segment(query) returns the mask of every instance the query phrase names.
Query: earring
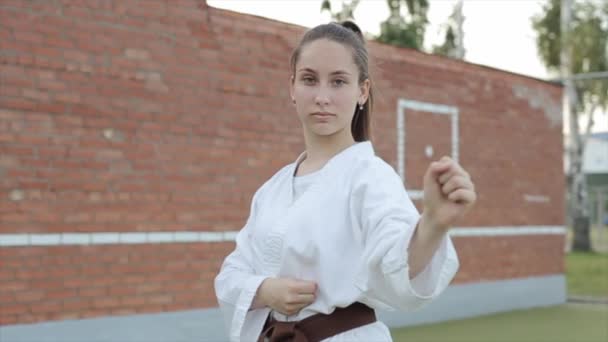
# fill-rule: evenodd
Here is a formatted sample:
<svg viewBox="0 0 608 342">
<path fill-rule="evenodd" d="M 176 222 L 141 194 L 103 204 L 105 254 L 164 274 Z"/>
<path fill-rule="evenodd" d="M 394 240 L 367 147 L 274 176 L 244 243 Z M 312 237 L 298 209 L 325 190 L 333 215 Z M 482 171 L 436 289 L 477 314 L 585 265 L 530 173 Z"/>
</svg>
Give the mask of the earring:
<svg viewBox="0 0 608 342">
<path fill-rule="evenodd" d="M 361 110 L 362 112 L 363 108 L 363 104 L 360 104 L 359 106 L 359 110 Z"/>
</svg>

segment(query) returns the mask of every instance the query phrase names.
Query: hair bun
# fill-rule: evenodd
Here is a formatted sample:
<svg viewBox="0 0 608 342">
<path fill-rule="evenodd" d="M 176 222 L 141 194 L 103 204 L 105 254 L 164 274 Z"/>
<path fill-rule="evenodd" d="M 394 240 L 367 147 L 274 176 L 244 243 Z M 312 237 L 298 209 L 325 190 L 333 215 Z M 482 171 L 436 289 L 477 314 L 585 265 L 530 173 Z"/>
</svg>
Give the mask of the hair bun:
<svg viewBox="0 0 608 342">
<path fill-rule="evenodd" d="M 364 40 L 364 38 L 361 29 L 358 27 L 359 26 L 352 21 L 348 20 L 342 22 L 341 25 L 342 26 L 354 32 L 357 36 L 363 40 Z"/>
</svg>

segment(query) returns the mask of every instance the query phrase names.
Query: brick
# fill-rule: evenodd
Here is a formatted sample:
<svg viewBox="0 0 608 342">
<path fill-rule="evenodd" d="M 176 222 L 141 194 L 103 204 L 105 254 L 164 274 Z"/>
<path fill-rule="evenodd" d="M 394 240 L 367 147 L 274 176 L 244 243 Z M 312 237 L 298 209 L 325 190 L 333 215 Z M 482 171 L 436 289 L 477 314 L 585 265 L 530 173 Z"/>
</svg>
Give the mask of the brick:
<svg viewBox="0 0 608 342">
<path fill-rule="evenodd" d="M 81 312 L 92 307 L 92 302 L 90 299 L 74 298 L 73 299 L 65 300 L 63 301 L 62 310 L 65 311 L 76 311 Z"/>
<path fill-rule="evenodd" d="M 50 302 L 38 303 L 34 305 L 32 305 L 31 310 L 32 314 L 43 314 L 57 312 L 61 310 L 62 308 L 62 303 L 57 301 L 53 301 L 55 302 Z"/>
<path fill-rule="evenodd" d="M 126 297 L 121 299 L 121 303 L 126 307 L 130 308 L 134 308 L 143 306 L 147 303 L 144 297 Z"/>
<path fill-rule="evenodd" d="M 109 297 L 105 297 L 107 298 L 99 298 L 93 299 L 93 308 L 102 309 L 107 309 L 116 308 L 120 306 L 120 300 L 117 298 Z"/>
<path fill-rule="evenodd" d="M 44 298 L 45 294 L 46 293 L 42 290 L 35 290 L 31 291 L 27 291 L 17 292 L 15 295 L 16 301 L 22 303 L 31 302 L 35 302 L 40 300 Z"/>
<path fill-rule="evenodd" d="M 125 297 L 138 295 L 137 294 L 136 289 L 132 287 L 122 284 L 122 285 L 110 287 L 108 293 L 109 296 L 115 296 L 123 298 Z"/>
<path fill-rule="evenodd" d="M 60 311 L 58 312 L 50 313 L 48 316 L 50 320 L 54 321 L 67 320 L 72 320 L 79 319 L 80 317 L 79 313 L 75 312 L 64 312 Z"/>
<path fill-rule="evenodd" d="M 154 0 L 150 0 L 143 3 L 136 5 L 131 6 L 127 11 L 128 15 L 138 17 L 142 17 L 148 19 L 157 19 L 163 17 L 167 15 L 167 7 L 173 7 L 168 5 L 163 1 Z"/>
<path fill-rule="evenodd" d="M 44 41 L 44 37 L 42 35 L 31 32 L 17 31 L 16 31 L 12 34 L 14 34 L 15 40 L 32 44 L 40 44 Z"/>
<path fill-rule="evenodd" d="M 150 296 L 147 301 L 147 303 L 156 304 L 169 304 L 173 302 L 173 296 L 169 295 L 156 295 L 154 296 Z"/>
<path fill-rule="evenodd" d="M 0 325 L 11 325 L 16 324 L 20 321 L 19 320 L 17 315 L 5 314 L 1 312 L 0 313 Z"/>
<path fill-rule="evenodd" d="M 28 99 L 43 101 L 49 101 L 50 98 L 48 93 L 46 92 L 41 91 L 32 89 L 26 89 L 24 90 L 23 91 L 23 96 Z"/>
<path fill-rule="evenodd" d="M 49 291 L 45 298 L 51 300 L 63 300 L 70 299 L 76 297 L 77 293 L 73 290 L 59 289 L 60 290 Z M 59 311 L 60 311 L 60 309 L 56 309 L 58 310 L 52 310 L 48 312 Z"/>
<path fill-rule="evenodd" d="M 149 53 L 145 50 L 129 48 L 125 50 L 125 56 L 130 59 L 137 60 L 145 60 L 149 58 Z"/>
</svg>

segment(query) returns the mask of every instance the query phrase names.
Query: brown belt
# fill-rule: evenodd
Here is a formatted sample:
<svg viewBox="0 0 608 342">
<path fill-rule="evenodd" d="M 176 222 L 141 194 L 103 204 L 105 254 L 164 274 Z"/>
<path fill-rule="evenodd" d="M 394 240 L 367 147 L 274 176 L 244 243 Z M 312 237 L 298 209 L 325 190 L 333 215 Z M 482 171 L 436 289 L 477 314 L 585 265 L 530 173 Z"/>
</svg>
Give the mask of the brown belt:
<svg viewBox="0 0 608 342">
<path fill-rule="evenodd" d="M 357 302 L 345 308 L 337 308 L 329 315 L 321 314 L 317 314 L 304 319 L 300 321 L 288 322 L 283 322 L 275 320 L 271 314 L 268 318 L 260 336 L 257 342 L 317 342 L 346 331 L 375 322 L 376 318 L 374 310 L 362 303 Z"/>
</svg>

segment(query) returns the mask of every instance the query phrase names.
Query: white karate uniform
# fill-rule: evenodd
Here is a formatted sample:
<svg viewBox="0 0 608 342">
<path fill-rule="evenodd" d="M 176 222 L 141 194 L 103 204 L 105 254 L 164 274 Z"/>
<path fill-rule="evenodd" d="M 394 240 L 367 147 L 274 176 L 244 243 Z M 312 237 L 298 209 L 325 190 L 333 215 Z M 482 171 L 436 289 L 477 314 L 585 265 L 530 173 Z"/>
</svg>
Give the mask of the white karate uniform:
<svg viewBox="0 0 608 342">
<path fill-rule="evenodd" d="M 414 279 L 409 280 L 408 251 L 409 243 L 420 215 L 408 196 L 401 179 L 391 166 L 376 156 L 370 142 L 361 142 L 353 145 L 334 156 L 317 173 L 294 178 L 294 172 L 306 153 L 301 154 L 296 161 L 281 169 L 254 194 L 248 221 L 236 238 L 236 248 L 225 260 L 215 280 L 215 289 L 219 304 L 225 318 L 231 341 L 256 341 L 271 310 L 267 308 L 251 309 L 252 301 L 261 282 L 268 277 L 285 277 L 313 281 L 318 285 L 316 300 L 297 314 L 287 317 L 277 312 L 271 312 L 278 321 L 300 320 L 318 313 L 329 314 L 337 307 L 345 307 L 355 302 L 361 302 L 375 309 L 412 311 L 420 308 L 434 299 L 450 284 L 460 264 L 450 238 L 446 235 L 430 262 Z M 391 341 L 389 330 L 382 322 L 376 322 L 330 337 L 324 341 Z"/>
</svg>

